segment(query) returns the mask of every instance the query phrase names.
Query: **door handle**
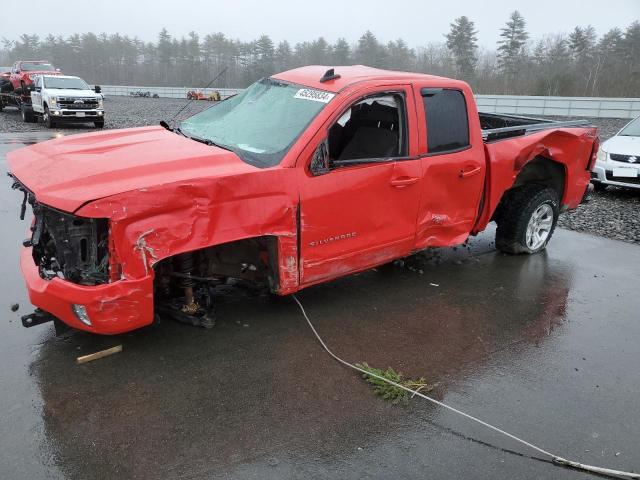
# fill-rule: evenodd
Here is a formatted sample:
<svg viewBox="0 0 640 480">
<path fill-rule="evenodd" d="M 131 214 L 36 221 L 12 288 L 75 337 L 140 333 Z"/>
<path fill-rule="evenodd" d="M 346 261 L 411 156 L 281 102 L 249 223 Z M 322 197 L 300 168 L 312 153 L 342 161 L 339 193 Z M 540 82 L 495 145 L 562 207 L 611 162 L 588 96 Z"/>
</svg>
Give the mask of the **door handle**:
<svg viewBox="0 0 640 480">
<path fill-rule="evenodd" d="M 397 188 L 403 188 L 407 186 L 411 185 L 417 182 L 420 179 L 417 177 L 400 177 L 390 181 L 391 185 Z"/>
<path fill-rule="evenodd" d="M 460 169 L 459 176 L 461 178 L 467 178 L 477 174 L 481 171 L 481 167 L 476 167 L 471 169 L 465 170 Z"/>
</svg>

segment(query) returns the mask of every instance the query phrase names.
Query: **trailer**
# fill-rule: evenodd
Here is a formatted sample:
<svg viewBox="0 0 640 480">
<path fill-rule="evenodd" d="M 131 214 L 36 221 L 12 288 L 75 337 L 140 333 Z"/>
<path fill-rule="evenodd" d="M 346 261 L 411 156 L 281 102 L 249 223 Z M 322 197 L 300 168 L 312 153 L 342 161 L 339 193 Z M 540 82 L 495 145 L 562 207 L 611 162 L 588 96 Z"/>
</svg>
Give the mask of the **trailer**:
<svg viewBox="0 0 640 480">
<path fill-rule="evenodd" d="M 17 89 L 12 91 L 0 93 L 0 112 L 4 110 L 7 107 L 14 107 L 19 110 L 23 121 L 27 123 L 33 123 L 37 122 L 37 116 L 34 112 L 31 99 L 31 91 L 27 89 L 26 92 L 22 89 Z"/>
<path fill-rule="evenodd" d="M 20 88 L 0 94 L 0 110 L 8 106 L 16 107 L 20 112 L 24 122 L 35 123 L 41 118 L 46 127 L 53 128 L 65 123 L 93 123 L 96 128 L 103 128 L 105 116 L 102 94 L 99 85 L 92 88 L 83 80 L 78 77 L 61 75 L 45 75 L 34 75 L 33 83 L 24 88 Z"/>
</svg>

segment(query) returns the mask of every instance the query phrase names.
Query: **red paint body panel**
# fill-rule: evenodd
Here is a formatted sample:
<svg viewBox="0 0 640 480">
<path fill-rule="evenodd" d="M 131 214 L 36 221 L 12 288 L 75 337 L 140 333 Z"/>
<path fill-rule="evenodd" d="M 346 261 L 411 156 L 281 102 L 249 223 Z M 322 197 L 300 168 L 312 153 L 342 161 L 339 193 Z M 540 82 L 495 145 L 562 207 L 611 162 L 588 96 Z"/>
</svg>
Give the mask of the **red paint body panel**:
<svg viewBox="0 0 640 480">
<path fill-rule="evenodd" d="M 513 184 L 518 174 L 527 163 L 539 155 L 555 161 L 565 168 L 565 184 L 561 204 L 569 208 L 575 208 L 579 205 L 590 182 L 590 173 L 587 168 L 593 144 L 595 140 L 595 128 L 575 128 L 548 130 L 485 145 L 489 176 L 485 198 L 484 208 L 474 229 L 475 232 L 483 230 L 489 222 L 502 196 Z"/>
<path fill-rule="evenodd" d="M 41 278 L 32 257 L 30 248 L 24 248 L 21 254 L 21 269 L 25 278 L 29 297 L 32 304 L 54 315 L 68 325 L 75 328 L 101 334 L 117 334 L 143 327 L 153 322 L 153 280 L 151 275 L 132 280 L 123 280 L 104 285 L 94 286 L 84 286 L 71 283 L 58 278 L 48 281 Z M 86 325 L 78 320 L 72 310 L 72 304 L 85 305 L 93 326 Z"/>
<path fill-rule="evenodd" d="M 562 203 L 572 209 L 580 202 L 590 178 L 586 167 L 596 133 L 593 128 L 559 128 L 484 145 L 472 91 L 464 82 L 425 75 L 385 71 L 358 66 L 336 68 L 342 78 L 324 83 L 318 81 L 328 67 L 305 67 L 276 75 L 279 79 L 337 93 L 300 136 L 278 166 L 261 169 L 246 164 L 232 152 L 195 142 L 157 126 L 77 135 L 30 146 L 7 155 L 10 172 L 34 193 L 38 202 L 84 217 L 109 218 L 110 263 L 121 271 L 106 285 L 81 286 L 56 278 L 50 281 L 41 279 L 28 248 L 23 249 L 21 264 L 32 303 L 77 328 L 110 335 L 148 325 L 153 319 L 153 265 L 163 259 L 181 253 L 238 240 L 267 235 L 277 237 L 278 294 L 288 294 L 305 287 L 375 266 L 430 246 L 456 245 L 486 226 L 505 191 L 511 187 L 520 169 L 539 154 L 563 165 L 567 176 Z M 310 175 L 309 165 L 317 146 L 327 137 L 328 129 L 352 103 L 372 94 L 392 91 L 405 97 L 409 155 L 403 159 L 340 168 L 319 176 Z M 469 116 L 470 148 L 454 153 L 429 156 L 426 139 L 428 132 L 420 90 L 423 86 L 461 89 L 465 97 Z M 91 328 L 81 323 L 70 310 L 73 303 L 86 305 L 93 323 Z"/>
<path fill-rule="evenodd" d="M 104 131 L 55 139 L 12 152 L 8 158 L 11 172 L 36 194 L 39 202 L 64 211 L 73 212 L 89 201 L 131 191 L 138 191 L 164 184 L 170 184 L 204 177 L 222 177 L 259 170 L 243 162 L 232 152 L 200 143 L 172 133 L 159 126 L 120 130 Z"/>
</svg>

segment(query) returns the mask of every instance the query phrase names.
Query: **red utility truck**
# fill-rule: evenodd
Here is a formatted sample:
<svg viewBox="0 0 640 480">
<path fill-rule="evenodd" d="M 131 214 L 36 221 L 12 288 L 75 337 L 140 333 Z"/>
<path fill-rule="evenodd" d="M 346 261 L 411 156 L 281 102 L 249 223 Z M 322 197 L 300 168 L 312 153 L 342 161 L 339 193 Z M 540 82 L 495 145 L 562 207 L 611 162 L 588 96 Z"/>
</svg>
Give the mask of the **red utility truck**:
<svg viewBox="0 0 640 480">
<path fill-rule="evenodd" d="M 8 162 L 14 185 L 24 193 L 23 214 L 28 202 L 35 213 L 30 236 L 24 243 L 20 260 L 31 302 L 39 309 L 22 320 L 26 327 L 55 317 L 71 327 L 108 335 L 149 325 L 157 314 L 196 325 L 212 326 L 215 287 L 232 281 L 259 284 L 280 295 L 380 265 L 426 248 L 460 244 L 493 221 L 497 222 L 496 247 L 508 253 L 536 253 L 546 247 L 561 211 L 577 207 L 585 195 L 598 148 L 597 130 L 584 122 L 556 122 L 520 117 L 478 113 L 470 87 L 461 81 L 420 74 L 386 71 L 360 66 L 335 68 L 308 66 L 264 78 L 238 94 L 173 127 L 166 125 L 75 135 L 41 143 L 9 153 Z"/>
</svg>

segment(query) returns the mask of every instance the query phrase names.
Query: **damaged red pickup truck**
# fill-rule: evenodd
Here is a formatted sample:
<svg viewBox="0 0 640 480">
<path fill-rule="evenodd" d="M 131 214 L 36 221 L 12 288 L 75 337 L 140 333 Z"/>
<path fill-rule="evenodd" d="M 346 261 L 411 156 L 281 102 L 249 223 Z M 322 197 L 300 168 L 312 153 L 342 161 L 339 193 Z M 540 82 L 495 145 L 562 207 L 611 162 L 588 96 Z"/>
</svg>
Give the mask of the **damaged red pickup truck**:
<svg viewBox="0 0 640 480">
<path fill-rule="evenodd" d="M 29 240 L 25 240 L 21 262 L 31 302 L 42 310 L 23 321 L 26 326 L 38 323 L 49 313 L 71 327 L 103 334 L 119 333 L 149 325 L 158 314 L 196 325 L 212 326 L 215 287 L 226 282 L 252 282 L 280 295 L 380 265 L 429 247 L 456 245 L 497 221 L 496 247 L 508 253 L 534 253 L 544 249 L 553 232 L 560 210 L 577 207 L 585 195 L 598 148 L 596 129 L 583 122 L 554 122 L 530 118 L 478 113 L 470 87 L 464 82 L 420 74 L 386 71 L 359 66 L 335 68 L 309 66 L 264 78 L 234 97 L 227 99 L 172 128 L 167 125 L 75 135 L 30 146 L 8 154 L 14 187 L 20 189 L 35 213 Z"/>
</svg>

